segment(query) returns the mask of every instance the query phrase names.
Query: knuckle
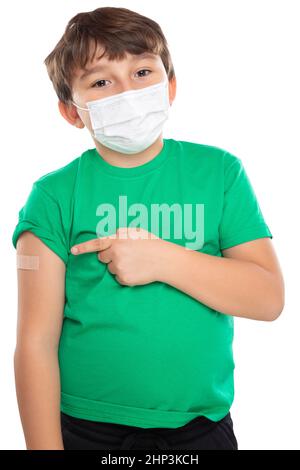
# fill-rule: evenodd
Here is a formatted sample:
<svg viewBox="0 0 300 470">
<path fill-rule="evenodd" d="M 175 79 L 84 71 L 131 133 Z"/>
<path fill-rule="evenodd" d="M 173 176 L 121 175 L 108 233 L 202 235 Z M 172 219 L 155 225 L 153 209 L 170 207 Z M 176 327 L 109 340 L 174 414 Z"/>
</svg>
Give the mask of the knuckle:
<svg viewBox="0 0 300 470">
<path fill-rule="evenodd" d="M 123 276 L 119 276 L 119 279 L 121 283 L 127 285 L 128 283 L 127 278 Z"/>
<path fill-rule="evenodd" d="M 125 273 L 125 267 L 123 263 L 118 259 L 116 259 L 115 264 L 117 270 L 120 275 L 124 275 Z"/>
<path fill-rule="evenodd" d="M 121 258 L 123 258 L 124 253 L 123 246 L 122 248 L 121 244 L 115 244 L 112 248 L 112 253 L 116 260 L 118 260 L 120 263 Z"/>
</svg>

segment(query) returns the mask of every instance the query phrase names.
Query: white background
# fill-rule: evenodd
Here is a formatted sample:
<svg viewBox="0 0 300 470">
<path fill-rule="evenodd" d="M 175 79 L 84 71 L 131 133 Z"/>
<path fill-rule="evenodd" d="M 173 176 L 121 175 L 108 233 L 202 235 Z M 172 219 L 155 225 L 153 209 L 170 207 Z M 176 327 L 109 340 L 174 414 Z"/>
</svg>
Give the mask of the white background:
<svg viewBox="0 0 300 470">
<path fill-rule="evenodd" d="M 259 0 L 155 1 L 79 1 L 55 0 L 42 2 L 27 0 L 6 2 L 1 7 L 1 166 L 1 282 L 1 351 L 0 446 L 4 449 L 26 449 L 16 401 L 13 367 L 17 312 L 17 287 L 14 249 L 11 239 L 19 211 L 28 196 L 32 183 L 41 176 L 66 164 L 94 145 L 88 130 L 72 127 L 59 114 L 56 97 L 43 62 L 60 38 L 69 19 L 76 14 L 103 6 L 119 6 L 128 8 L 150 17 L 160 24 L 169 44 L 177 78 L 177 95 L 172 107 L 170 118 L 164 128 L 164 137 L 219 146 L 241 158 L 254 188 L 266 221 L 273 235 L 273 243 L 284 274 L 286 290 L 285 310 L 274 323 L 235 318 L 235 399 L 231 412 L 240 449 L 300 449 L 299 413 L 299 246 L 299 132 L 300 96 L 299 50 L 300 38 L 298 0 Z"/>
</svg>

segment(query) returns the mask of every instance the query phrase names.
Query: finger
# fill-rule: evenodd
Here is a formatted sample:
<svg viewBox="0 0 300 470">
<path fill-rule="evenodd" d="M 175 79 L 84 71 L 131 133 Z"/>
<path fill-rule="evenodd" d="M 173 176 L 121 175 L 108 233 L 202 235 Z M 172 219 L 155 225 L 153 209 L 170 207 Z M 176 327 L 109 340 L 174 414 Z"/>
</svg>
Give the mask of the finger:
<svg viewBox="0 0 300 470">
<path fill-rule="evenodd" d="M 124 285 L 128 285 L 126 283 L 122 282 L 118 275 L 116 275 L 115 278 L 118 282 L 119 284 Z"/>
<path fill-rule="evenodd" d="M 87 241 L 80 244 L 75 245 L 71 248 L 71 252 L 75 255 L 91 252 L 96 252 L 110 247 L 113 241 L 112 237 L 107 236 L 109 237 L 103 237 L 90 240 Z"/>
<path fill-rule="evenodd" d="M 112 260 L 111 263 L 110 261 L 107 265 L 107 268 L 111 273 L 115 275 L 116 273 L 117 272 L 114 264 Z"/>
<path fill-rule="evenodd" d="M 108 263 L 112 261 L 113 257 L 111 248 L 110 247 L 108 248 L 103 250 L 99 252 L 97 256 L 98 256 L 99 261 L 106 263 Z"/>
</svg>

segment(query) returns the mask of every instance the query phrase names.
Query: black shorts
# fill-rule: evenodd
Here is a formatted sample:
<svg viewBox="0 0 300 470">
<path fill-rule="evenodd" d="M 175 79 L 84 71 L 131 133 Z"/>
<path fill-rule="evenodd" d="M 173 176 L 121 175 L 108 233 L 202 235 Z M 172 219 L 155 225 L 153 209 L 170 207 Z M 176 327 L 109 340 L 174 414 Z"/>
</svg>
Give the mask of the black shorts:
<svg viewBox="0 0 300 470">
<path fill-rule="evenodd" d="M 152 449 L 173 450 L 238 450 L 238 446 L 236 437 L 234 433 L 233 424 L 230 413 L 219 421 L 215 422 L 203 416 L 198 416 L 183 426 L 176 428 L 145 428 L 113 423 L 91 421 L 71 416 L 61 412 L 61 421 L 63 442 L 65 450 L 112 450 L 139 449 L 148 450 Z"/>
</svg>

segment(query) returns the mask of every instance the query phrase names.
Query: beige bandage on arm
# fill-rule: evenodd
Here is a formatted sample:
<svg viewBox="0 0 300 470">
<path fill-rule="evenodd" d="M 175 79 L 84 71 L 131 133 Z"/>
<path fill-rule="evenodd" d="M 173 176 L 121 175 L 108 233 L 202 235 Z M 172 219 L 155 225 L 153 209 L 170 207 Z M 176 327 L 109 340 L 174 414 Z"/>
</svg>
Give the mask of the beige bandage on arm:
<svg viewBox="0 0 300 470">
<path fill-rule="evenodd" d="M 38 270 L 39 268 L 39 256 L 29 255 L 25 255 L 17 254 L 17 269 L 34 270 Z"/>
</svg>

